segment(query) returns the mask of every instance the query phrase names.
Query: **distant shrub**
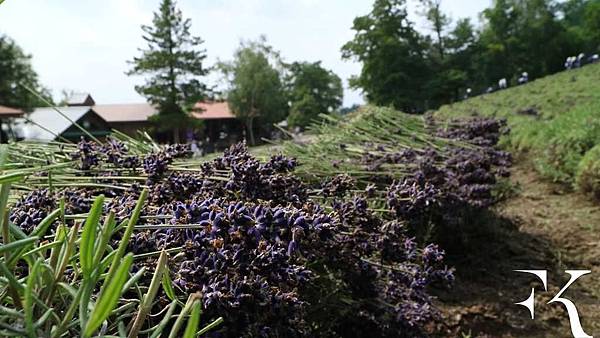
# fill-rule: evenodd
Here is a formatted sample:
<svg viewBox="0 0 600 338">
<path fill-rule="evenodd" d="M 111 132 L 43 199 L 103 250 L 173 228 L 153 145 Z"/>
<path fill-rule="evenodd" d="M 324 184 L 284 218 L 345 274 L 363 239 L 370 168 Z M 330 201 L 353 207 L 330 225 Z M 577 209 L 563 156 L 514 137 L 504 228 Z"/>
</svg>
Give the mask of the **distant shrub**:
<svg viewBox="0 0 600 338">
<path fill-rule="evenodd" d="M 536 160 L 536 167 L 542 175 L 556 182 L 573 185 L 580 161 L 585 154 L 596 145 L 600 143 L 600 122 L 598 109 L 589 106 L 585 106 L 559 116 L 538 126 L 538 131 L 534 138 L 533 150 L 540 155 Z"/>
<path fill-rule="evenodd" d="M 585 154 L 579 164 L 576 176 L 576 185 L 578 189 L 585 193 L 593 194 L 596 198 L 600 199 L 600 144 L 598 144 Z"/>
</svg>

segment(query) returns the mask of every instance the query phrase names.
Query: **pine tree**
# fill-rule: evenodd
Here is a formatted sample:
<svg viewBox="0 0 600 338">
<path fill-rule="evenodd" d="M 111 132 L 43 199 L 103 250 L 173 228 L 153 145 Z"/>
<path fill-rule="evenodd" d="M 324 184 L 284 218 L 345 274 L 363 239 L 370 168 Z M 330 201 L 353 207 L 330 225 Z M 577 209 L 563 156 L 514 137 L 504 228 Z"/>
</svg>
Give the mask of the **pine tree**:
<svg viewBox="0 0 600 338">
<path fill-rule="evenodd" d="M 147 43 L 147 49 L 140 49 L 142 56 L 136 57 L 130 62 L 133 66 L 127 75 L 149 75 L 144 85 L 135 86 L 136 91 L 147 98 L 149 102 L 157 107 L 159 113 L 152 118 L 160 131 L 173 130 L 174 141 L 179 142 L 179 130 L 198 122 L 187 113 L 196 102 L 204 99 L 209 90 L 199 79 L 207 74 L 208 70 L 203 67 L 203 62 L 206 57 L 206 51 L 198 48 L 204 41 L 199 37 L 192 36 L 190 32 L 191 19 L 184 19 L 174 0 L 162 0 L 159 11 L 154 13 L 153 25 L 143 25 L 142 29 L 144 33 L 143 38 Z"/>
</svg>

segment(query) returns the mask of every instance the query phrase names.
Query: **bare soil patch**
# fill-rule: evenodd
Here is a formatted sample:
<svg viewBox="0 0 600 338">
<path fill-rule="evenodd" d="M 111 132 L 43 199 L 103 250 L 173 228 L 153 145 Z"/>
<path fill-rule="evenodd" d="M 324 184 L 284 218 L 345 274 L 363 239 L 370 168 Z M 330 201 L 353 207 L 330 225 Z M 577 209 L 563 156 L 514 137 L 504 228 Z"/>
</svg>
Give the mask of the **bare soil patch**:
<svg viewBox="0 0 600 338">
<path fill-rule="evenodd" d="M 455 287 L 450 291 L 439 291 L 437 295 L 444 319 L 442 325 L 431 329 L 440 337 L 543 337 L 571 337 L 567 314 L 562 304 L 546 304 L 562 287 L 568 280 L 567 269 L 583 269 L 592 270 L 591 274 L 582 277 L 565 293 L 565 297 L 574 301 L 578 308 L 583 327 L 590 336 L 600 335 L 600 203 L 576 192 L 570 192 L 540 178 L 526 161 L 521 161 L 513 170 L 512 181 L 517 187 L 518 193 L 513 197 L 499 204 L 492 212 L 475 216 L 471 221 L 475 226 L 461 252 L 448 252 L 449 262 L 457 268 L 457 279 Z M 549 279 L 548 292 L 544 292 L 540 283 L 534 276 L 515 272 L 516 269 L 547 269 Z M 527 308 L 513 304 L 524 300 L 529 296 L 532 287 L 536 287 L 536 300 L 535 319 L 531 320 Z"/>
</svg>

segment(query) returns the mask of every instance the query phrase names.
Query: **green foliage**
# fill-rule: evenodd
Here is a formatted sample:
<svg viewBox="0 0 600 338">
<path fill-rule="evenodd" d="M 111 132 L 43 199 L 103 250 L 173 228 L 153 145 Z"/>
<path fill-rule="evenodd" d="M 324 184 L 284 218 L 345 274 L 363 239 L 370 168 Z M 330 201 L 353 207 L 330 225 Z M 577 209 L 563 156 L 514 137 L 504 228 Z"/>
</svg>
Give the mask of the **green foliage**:
<svg viewBox="0 0 600 338">
<path fill-rule="evenodd" d="M 578 165 L 576 176 L 576 186 L 581 192 L 592 194 L 596 199 L 600 199 L 600 144 L 597 144 L 584 155 Z"/>
<path fill-rule="evenodd" d="M 2 238 L 0 249 L 0 288 L 4 290 L 0 302 L 0 336 L 5 337 L 11 336 L 26 337 L 60 337 L 125 336 L 127 327 L 131 327 L 128 337 L 136 337 L 150 309 L 156 308 L 158 301 L 154 298 L 157 290 L 149 291 L 142 301 L 131 297 L 147 287 L 139 282 L 145 268 L 132 275 L 129 271 L 134 259 L 133 253 L 124 253 L 131 234 L 138 220 L 148 194 L 145 189 L 141 195 L 123 233 L 117 251 L 110 247 L 110 238 L 118 232 L 113 212 L 105 218 L 104 224 L 99 224 L 103 208 L 103 196 L 96 198 L 80 233 L 80 223 L 65 224 L 64 208 L 60 208 L 51 213 L 27 236 L 17 227 L 7 221 L 7 217 L 0 218 L 0 231 Z M 189 309 L 175 313 L 178 301 L 174 301 L 160 324 L 149 328 L 148 332 L 154 337 L 170 335 L 177 336 L 177 330 L 167 332 L 173 317 L 182 325 L 188 318 Z M 187 336 L 195 336 L 197 332 L 206 332 L 224 321 L 220 318 L 201 329 L 198 328 L 198 319 L 191 317 Z M 0 189 L 0 211 L 8 212 L 9 183 L 2 183 Z M 158 287 L 163 273 L 168 273 L 164 251 L 156 266 Z M 57 222 L 57 227 L 53 234 L 46 233 L 50 224 Z M 147 311 L 135 311 L 136 304 L 142 304 Z M 127 325 L 127 321 L 134 317 L 137 325 Z M 192 315 L 199 311 L 199 297 L 197 302 Z M 129 292 L 129 297 L 121 297 L 125 292 Z"/>
<path fill-rule="evenodd" d="M 396 108 L 406 111 L 411 111 L 422 108 L 426 93 L 423 90 L 428 74 L 428 68 L 424 58 L 425 43 L 412 24 L 408 19 L 405 0 L 376 0 L 371 11 L 368 15 L 358 17 L 354 19 L 352 30 L 356 31 L 354 38 L 342 47 L 342 58 L 350 60 L 354 60 L 362 63 L 362 69 L 359 75 L 350 79 L 350 85 L 355 88 L 359 88 L 364 91 L 369 102 L 378 105 L 392 105 Z"/>
<path fill-rule="evenodd" d="M 481 28 L 476 29 L 468 19 L 459 19 L 454 23 L 441 9 L 441 0 L 421 0 L 422 8 L 421 14 L 427 21 L 430 34 L 420 34 L 407 18 L 406 0 L 376 0 L 369 15 L 357 17 L 354 22 L 355 37 L 342 47 L 343 58 L 355 60 L 362 64 L 361 73 L 350 81 L 351 85 L 364 91 L 369 102 L 378 105 L 390 105 L 408 112 L 430 109 L 462 99 L 467 88 L 471 88 L 473 94 L 485 92 L 488 87 L 494 87 L 499 79 L 505 78 L 514 84 L 521 72 L 527 72 L 531 78 L 538 78 L 562 70 L 565 58 L 582 52 L 591 53 L 598 52 L 600 36 L 600 0 L 573 0 L 559 3 L 553 0 L 497 0 L 481 14 Z"/>
<path fill-rule="evenodd" d="M 288 109 L 285 100 L 284 89 L 281 77 L 281 64 L 278 53 L 266 44 L 266 39 L 262 37 L 257 41 L 242 42 L 240 47 L 236 50 L 233 61 L 220 63 L 220 68 L 226 77 L 228 87 L 226 91 L 227 100 L 234 114 L 246 124 L 248 140 L 250 144 L 255 144 L 255 122 L 268 130 L 273 123 L 278 122 L 286 118 Z"/>
<path fill-rule="evenodd" d="M 528 84 L 476 97 L 454 104 L 443 106 L 435 113 L 436 116 L 449 118 L 476 115 L 506 118 L 512 131 L 502 142 L 510 150 L 518 154 L 526 154 L 535 164 L 537 170 L 549 179 L 570 185 L 575 182 L 578 170 L 581 170 L 581 162 L 588 151 L 600 142 L 600 84 L 597 79 L 600 78 L 600 65 L 589 65 L 582 68 L 560 73 L 537 80 Z M 586 169 L 591 166 L 588 162 Z"/>
<path fill-rule="evenodd" d="M 303 128 L 307 126 L 321 114 L 326 114 L 338 109 L 342 103 L 343 91 L 341 80 L 336 74 L 329 70 L 323 68 L 319 62 L 310 63 L 306 62 L 295 62 L 287 66 L 288 73 L 285 80 L 287 96 L 290 104 L 290 114 L 288 117 L 288 124 L 292 127 L 299 127 Z"/>
<path fill-rule="evenodd" d="M 494 2 L 493 6 L 483 12 L 486 25 L 481 37 L 484 59 L 483 69 L 487 70 L 488 78 L 487 80 L 491 82 L 503 77 L 511 78 L 523 71 L 527 71 L 531 77 L 535 78 L 562 70 L 565 58 L 571 51 L 564 49 L 565 43 L 569 38 L 564 27 L 557 18 L 557 13 L 552 0 L 530 0 L 526 1 L 512 0 L 499 0 Z"/>
<path fill-rule="evenodd" d="M 52 100 L 49 91 L 40 85 L 38 81 L 38 77 L 31 65 L 31 55 L 26 54 L 13 40 L 6 36 L 0 35 L 0 105 L 16 108 L 20 108 L 26 111 L 30 111 L 35 107 L 45 106 L 47 105 L 21 85 L 25 85 L 34 89 L 49 101 Z"/>
<path fill-rule="evenodd" d="M 441 9 L 442 0 L 420 0 L 425 9 L 422 14 L 426 18 L 430 25 L 430 30 L 434 31 L 435 37 L 435 43 L 434 43 L 438 58 L 442 60 L 444 59 L 446 52 L 444 32 L 451 23 L 451 19 Z"/>
<path fill-rule="evenodd" d="M 534 151 L 539 154 L 535 162 L 538 170 L 542 175 L 560 183 L 571 184 L 573 183 L 580 162 L 585 153 L 596 145 L 600 143 L 600 111 L 597 107 L 587 106 L 580 106 L 573 110 L 565 113 L 537 127 L 539 131 L 533 140 Z"/>
<path fill-rule="evenodd" d="M 587 34 L 589 35 L 588 38 L 591 42 L 592 46 L 590 46 L 596 50 L 600 47 L 600 1 L 591 1 L 587 4 L 585 8 L 584 21 L 584 28 Z"/>
<path fill-rule="evenodd" d="M 600 0 L 569 0 L 557 4 L 556 7 L 563 17 L 563 24 L 569 32 L 569 36 L 575 40 L 567 43 L 571 46 L 580 46 L 580 49 L 596 51 L 600 48 L 599 42 L 600 32 Z"/>
<path fill-rule="evenodd" d="M 144 85 L 136 86 L 136 91 L 147 98 L 149 102 L 157 106 L 159 111 L 158 116 L 153 119 L 159 130 L 176 130 L 190 125 L 192 119 L 186 112 L 197 102 L 204 99 L 208 91 L 207 86 L 199 80 L 209 72 L 203 65 L 206 54 L 204 50 L 198 48 L 204 42 L 201 38 L 192 36 L 190 32 L 191 19 L 184 19 L 174 0 L 162 0 L 158 12 L 154 12 L 153 26 L 141 26 L 144 33 L 143 37 L 148 45 L 146 49 L 141 51 L 142 55 L 131 60 L 133 67 L 127 75 L 150 75 Z"/>
</svg>

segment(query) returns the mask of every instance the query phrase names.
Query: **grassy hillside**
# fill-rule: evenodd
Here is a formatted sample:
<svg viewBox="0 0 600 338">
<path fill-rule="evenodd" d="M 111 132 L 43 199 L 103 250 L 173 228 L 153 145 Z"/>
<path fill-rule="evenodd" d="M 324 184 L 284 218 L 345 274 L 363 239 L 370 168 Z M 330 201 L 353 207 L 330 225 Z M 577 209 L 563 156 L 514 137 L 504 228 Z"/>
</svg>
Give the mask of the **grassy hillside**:
<svg viewBox="0 0 600 338">
<path fill-rule="evenodd" d="M 527 84 L 488 94 L 482 95 L 457 103 L 441 107 L 434 115 L 447 119 L 462 116 L 491 116 L 507 118 L 512 133 L 503 140 L 504 145 L 517 154 L 527 153 L 538 171 L 545 177 L 557 182 L 576 186 L 585 191 L 598 193 L 600 185 L 600 149 L 590 150 L 600 143 L 600 63 L 538 79 Z"/>
</svg>

